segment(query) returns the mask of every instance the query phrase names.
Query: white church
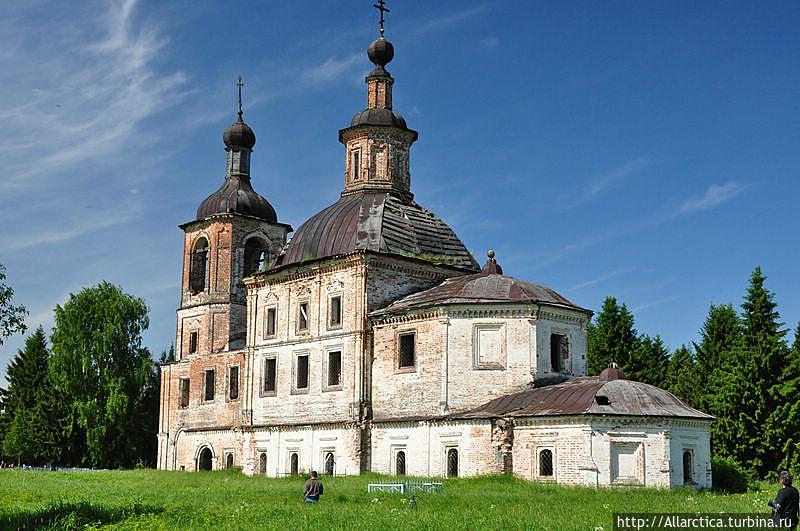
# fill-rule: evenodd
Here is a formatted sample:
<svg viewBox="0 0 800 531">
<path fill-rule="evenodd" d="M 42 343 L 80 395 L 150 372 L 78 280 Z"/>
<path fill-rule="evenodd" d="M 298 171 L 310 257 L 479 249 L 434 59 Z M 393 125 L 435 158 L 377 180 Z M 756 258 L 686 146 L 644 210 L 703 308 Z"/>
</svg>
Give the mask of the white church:
<svg viewBox="0 0 800 531">
<path fill-rule="evenodd" d="M 445 477 L 508 474 L 534 481 L 593 486 L 636 485 L 652 487 L 711 486 L 709 431 L 713 417 L 687 406 L 667 391 L 627 379 L 619 369 L 609 367 L 600 376 L 586 376 L 587 327 L 593 312 L 575 305 L 552 289 L 505 275 L 491 250 L 482 268 L 450 227 L 416 201 L 411 188 L 410 148 L 419 136 L 392 107 L 393 79 L 386 68 L 395 54 L 381 27 L 381 37 L 369 45 L 368 55 L 375 68 L 367 77 L 367 104 L 338 135 L 345 152 L 343 192 L 330 206 L 312 216 L 296 230 L 279 221 L 274 207 L 251 186 L 250 159 L 256 140 L 239 107 L 238 119 L 225 131 L 226 173 L 223 185 L 200 204 L 194 219 L 181 226 L 185 234 L 181 304 L 177 312 L 176 361 L 162 367 L 158 468 L 169 470 L 206 470 L 237 467 L 247 474 L 282 476 L 317 470 L 322 474 L 357 474 L 368 471 L 399 476 Z"/>
</svg>

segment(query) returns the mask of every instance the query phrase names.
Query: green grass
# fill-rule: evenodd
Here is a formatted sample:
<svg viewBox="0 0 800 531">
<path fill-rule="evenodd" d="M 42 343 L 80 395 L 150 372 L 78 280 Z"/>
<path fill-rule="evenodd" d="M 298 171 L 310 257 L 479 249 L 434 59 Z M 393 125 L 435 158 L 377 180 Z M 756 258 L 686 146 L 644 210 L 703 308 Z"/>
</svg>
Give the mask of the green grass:
<svg viewBox="0 0 800 531">
<path fill-rule="evenodd" d="M 438 494 L 421 495 L 415 512 L 409 510 L 406 495 L 367 494 L 367 483 L 390 479 L 374 475 L 323 479 L 326 493 L 319 504 L 310 506 L 303 503 L 300 496 L 305 478 L 272 479 L 261 477 L 247 477 L 237 472 L 164 472 L 149 470 L 93 472 L 51 472 L 0 470 L 0 529 L 26 528 L 73 529 L 77 528 L 152 529 L 557 529 L 612 530 L 611 514 L 617 512 L 765 512 L 767 499 L 774 495 L 770 486 L 764 485 L 761 491 L 730 495 L 688 490 L 614 489 L 597 490 L 536 484 L 505 477 L 445 480 L 445 492 Z"/>
</svg>

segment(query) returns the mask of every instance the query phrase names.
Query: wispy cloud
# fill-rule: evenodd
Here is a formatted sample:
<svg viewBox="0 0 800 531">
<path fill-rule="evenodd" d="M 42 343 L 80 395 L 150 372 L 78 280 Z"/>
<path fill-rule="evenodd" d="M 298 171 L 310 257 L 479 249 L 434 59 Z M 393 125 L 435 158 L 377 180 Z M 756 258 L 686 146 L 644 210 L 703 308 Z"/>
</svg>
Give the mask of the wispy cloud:
<svg viewBox="0 0 800 531">
<path fill-rule="evenodd" d="M 676 295 L 674 296 L 670 296 L 658 299 L 641 304 L 632 308 L 630 312 L 636 313 L 640 313 L 648 309 L 675 301 L 682 297 Z"/>
<path fill-rule="evenodd" d="M 432 18 L 415 26 L 414 33 L 419 34 L 428 33 L 432 31 L 442 31 L 483 13 L 488 9 L 488 5 L 481 5 L 459 11 Z"/>
<path fill-rule="evenodd" d="M 604 192 L 620 182 L 637 174 L 649 166 L 649 162 L 647 158 L 641 157 L 629 161 L 619 166 L 596 177 L 583 188 L 572 202 L 567 204 L 567 208 L 571 209 L 587 203 L 595 199 Z"/>
<path fill-rule="evenodd" d="M 593 286 L 624 274 L 631 273 L 637 269 L 633 267 L 628 267 L 607 273 L 578 284 L 564 291 L 567 292 L 571 292 Z"/>
<path fill-rule="evenodd" d="M 327 82 L 337 79 L 350 73 L 357 67 L 364 68 L 364 55 L 362 51 L 358 53 L 354 53 L 344 58 L 329 58 L 321 64 L 304 70 L 304 77 L 311 82 Z"/>
<path fill-rule="evenodd" d="M 703 195 L 690 197 L 678 208 L 677 214 L 686 214 L 706 210 L 717 206 L 729 201 L 744 191 L 746 187 L 743 184 L 732 181 L 724 184 L 711 184 Z"/>
<path fill-rule="evenodd" d="M 493 49 L 499 47 L 500 43 L 499 38 L 495 37 L 488 37 L 480 40 L 479 43 L 480 47 L 487 50 Z"/>
</svg>

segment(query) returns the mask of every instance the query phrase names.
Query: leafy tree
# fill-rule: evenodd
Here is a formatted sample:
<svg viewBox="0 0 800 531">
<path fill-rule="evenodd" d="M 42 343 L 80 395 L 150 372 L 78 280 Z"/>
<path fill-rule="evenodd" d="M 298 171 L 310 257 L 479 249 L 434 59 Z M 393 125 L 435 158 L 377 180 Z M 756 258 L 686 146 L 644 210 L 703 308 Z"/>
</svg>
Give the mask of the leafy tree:
<svg viewBox="0 0 800 531">
<path fill-rule="evenodd" d="M 24 333 L 26 330 L 24 319 L 27 314 L 27 310 L 22 305 L 16 306 L 12 304 L 12 300 L 14 293 L 13 289 L 5 284 L 6 277 L 5 272 L 5 267 L 0 263 L 0 345 L 4 343 L 4 339 L 16 333 Z"/>
<path fill-rule="evenodd" d="M 75 436 L 85 433 L 86 456 L 83 461 L 93 466 L 115 467 L 132 465 L 137 461 L 142 450 L 142 437 L 139 424 L 130 420 L 136 418 L 143 391 L 151 380 L 152 362 L 148 351 L 141 346 L 141 335 L 149 325 L 147 309 L 143 300 L 124 293 L 121 289 L 107 282 L 71 295 L 65 304 L 55 308 L 56 325 L 51 339 L 53 352 L 50 362 L 50 371 L 58 388 L 69 400 L 71 411 L 70 428 Z"/>
<path fill-rule="evenodd" d="M 698 401 L 698 392 L 701 387 L 697 378 L 698 374 L 695 357 L 691 350 L 683 344 L 672 355 L 669 360 L 665 378 L 666 388 L 676 396 L 689 405 L 695 408 Z"/>
<path fill-rule="evenodd" d="M 628 371 L 632 365 L 631 361 L 638 342 L 636 330 L 634 328 L 634 317 L 624 304 L 620 306 L 615 297 L 606 297 L 602 309 L 588 329 L 588 374 L 597 375 L 611 363 L 617 363 L 623 371 Z"/>
<path fill-rule="evenodd" d="M 61 423 L 63 412 L 62 402 L 57 395 L 48 374 L 48 361 L 50 354 L 47 349 L 44 330 L 40 326 L 26 341 L 24 346 L 10 363 L 7 370 L 8 388 L 4 400 L 4 410 L 2 414 L 2 423 L 5 429 L 3 448 L 4 455 L 17 461 L 32 465 L 55 464 L 61 457 L 62 437 Z"/>
</svg>

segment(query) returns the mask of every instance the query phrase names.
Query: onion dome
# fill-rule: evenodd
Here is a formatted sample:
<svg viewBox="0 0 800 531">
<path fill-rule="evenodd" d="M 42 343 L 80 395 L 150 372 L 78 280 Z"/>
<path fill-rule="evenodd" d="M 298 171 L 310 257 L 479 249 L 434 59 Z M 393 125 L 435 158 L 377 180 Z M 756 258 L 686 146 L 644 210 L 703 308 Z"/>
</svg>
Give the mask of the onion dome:
<svg viewBox="0 0 800 531">
<path fill-rule="evenodd" d="M 227 178 L 223 185 L 201 203 L 197 210 L 196 219 L 203 219 L 214 214 L 235 213 L 254 217 L 269 222 L 276 223 L 277 219 L 276 211 L 266 199 L 253 190 L 248 178 Z"/>
<path fill-rule="evenodd" d="M 403 129 L 408 129 L 405 119 L 398 113 L 389 109 L 383 108 L 368 108 L 355 114 L 350 125 L 352 127 L 360 125 L 368 125 L 391 126 L 397 127 Z"/>
<path fill-rule="evenodd" d="M 377 66 L 384 67 L 394 58 L 394 49 L 392 44 L 382 36 L 380 38 L 372 42 L 369 46 L 367 51 L 370 61 Z"/>
<path fill-rule="evenodd" d="M 252 149 L 256 142 L 256 138 L 254 133 L 250 127 L 242 120 L 242 116 L 240 111 L 238 119 L 226 129 L 223 135 L 223 140 L 227 148 L 237 149 L 238 148 Z"/>
</svg>

